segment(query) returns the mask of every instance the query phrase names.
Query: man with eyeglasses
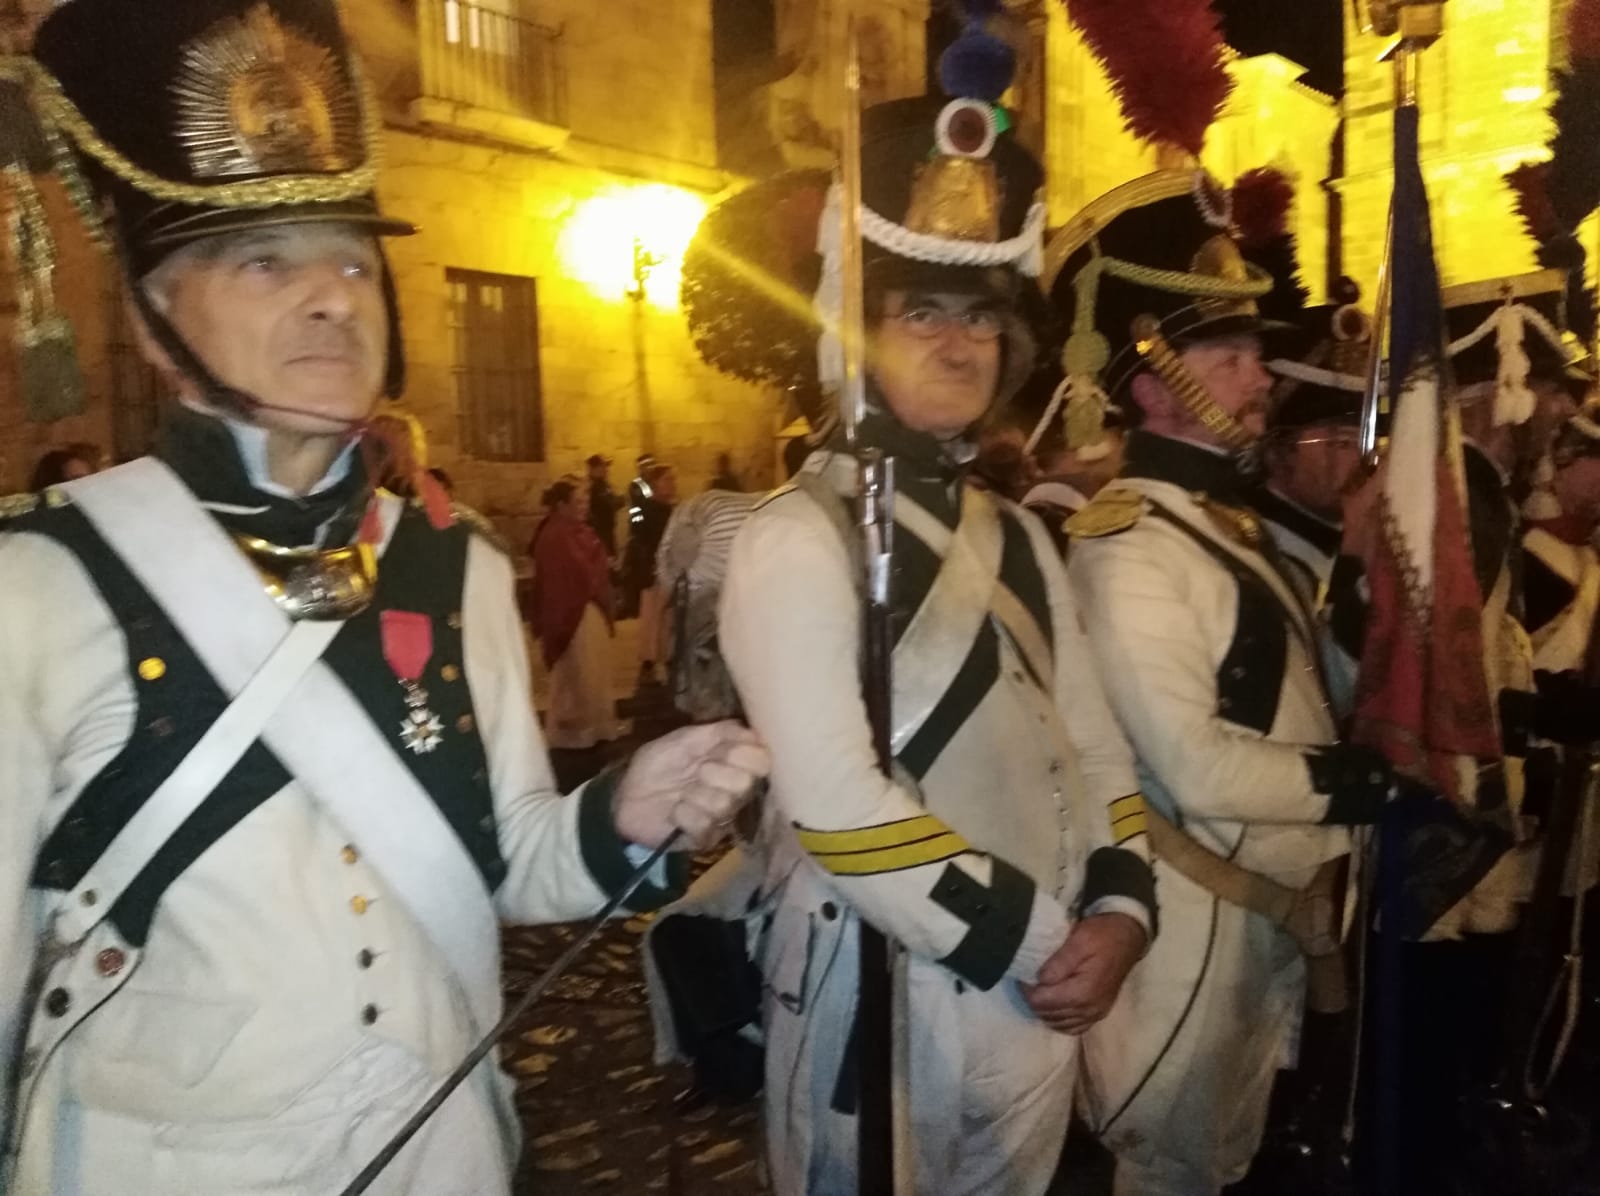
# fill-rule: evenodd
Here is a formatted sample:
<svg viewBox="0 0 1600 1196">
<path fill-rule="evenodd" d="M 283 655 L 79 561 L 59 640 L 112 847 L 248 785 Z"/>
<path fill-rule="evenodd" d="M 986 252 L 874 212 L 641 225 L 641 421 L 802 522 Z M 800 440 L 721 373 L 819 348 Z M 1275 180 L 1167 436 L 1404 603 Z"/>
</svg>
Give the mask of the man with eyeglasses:
<svg viewBox="0 0 1600 1196">
<path fill-rule="evenodd" d="M 888 936 L 899 959 L 896 1010 L 906 1029 L 906 1072 L 895 1075 L 894 1100 L 910 1115 L 909 1153 L 895 1162 L 920 1194 L 1040 1196 L 1050 1184 L 1073 1105 L 1079 1033 L 1104 1014 L 1156 930 L 1154 903 L 1132 756 L 1109 713 L 1056 552 L 1037 519 L 964 478 L 979 424 L 1013 394 L 1034 367 L 1035 339 L 1021 313 L 1041 246 L 1040 169 L 1011 133 L 996 92 L 983 98 L 920 97 L 868 109 L 861 118 L 869 409 L 858 436 L 894 459 L 892 778 L 880 772 L 862 696 L 860 567 L 849 503 L 857 468 L 838 435 L 810 456 L 796 482 L 759 505 L 735 540 L 722 595 L 719 642 L 750 722 L 773 749 L 774 777 L 760 838 L 767 866 L 753 907 L 765 984 L 767 1145 L 773 1185 L 779 1196 L 836 1196 L 857 1191 L 857 1082 L 876 1026 L 856 1024 L 862 927 Z M 822 309 L 839 253 L 834 217 L 823 217 Z M 818 356 L 824 390 L 839 383 L 826 342 Z"/>
<path fill-rule="evenodd" d="M 1297 584 L 1323 629 L 1322 656 L 1334 709 L 1342 719 L 1352 711 L 1365 612 L 1359 560 L 1341 554 L 1344 507 L 1361 466 L 1359 427 L 1373 321 L 1358 307 L 1359 291 L 1351 280 L 1341 278 L 1335 303 L 1306 309 L 1295 318 L 1296 329 L 1285 337 L 1284 354 L 1266 363 L 1275 380 L 1262 457 L 1265 478 L 1250 500 L 1276 547 L 1286 574 Z"/>
</svg>

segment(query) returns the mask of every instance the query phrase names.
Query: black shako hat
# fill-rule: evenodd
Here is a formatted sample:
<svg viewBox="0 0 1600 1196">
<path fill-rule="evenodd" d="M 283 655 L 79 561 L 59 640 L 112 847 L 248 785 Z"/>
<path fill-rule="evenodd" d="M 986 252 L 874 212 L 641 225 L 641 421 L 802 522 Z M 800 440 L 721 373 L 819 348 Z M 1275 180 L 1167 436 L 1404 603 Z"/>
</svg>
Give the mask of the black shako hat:
<svg viewBox="0 0 1600 1196">
<path fill-rule="evenodd" d="M 1043 169 L 1015 137 L 1012 115 L 998 103 L 1014 77 L 1015 53 L 1003 36 L 997 0 L 962 0 L 963 31 L 939 60 L 943 95 L 927 95 L 875 105 L 861 113 L 862 202 L 859 221 L 868 316 L 886 292 L 897 289 L 977 294 L 995 298 L 1004 310 L 1004 366 L 995 407 L 1010 399 L 1034 368 L 1044 309 L 1036 281 L 1041 269 L 1046 209 L 1040 195 Z M 692 339 L 707 363 L 738 378 L 789 389 L 818 434 L 835 415 L 829 398 L 843 381 L 843 356 L 836 328 L 843 305 L 841 182 L 825 172 L 797 170 L 761 181 L 723 200 L 709 213 L 684 256 L 683 304 Z"/>
<path fill-rule="evenodd" d="M 377 235 L 410 235 L 412 224 L 383 215 L 375 195 L 382 117 L 366 88 L 332 0 L 73 0 L 54 9 L 38 29 L 32 53 L 38 68 L 19 80 L 36 118 L 73 150 L 90 189 L 109 207 L 110 233 L 134 282 L 180 247 L 211 236 L 260 227 L 323 222 L 359 225 Z M 405 377 L 395 286 L 385 259 L 383 280 L 392 330 L 386 393 L 399 394 Z"/>
<path fill-rule="evenodd" d="M 1034 236 L 1042 238 L 1042 222 L 1035 212 L 1045 175 L 1039 163 L 1016 139 L 1008 111 L 976 101 L 923 96 L 877 104 L 862 113 L 862 190 L 866 232 L 863 254 L 868 291 L 915 288 L 990 294 L 1011 300 L 1019 291 L 1017 265 L 1025 254 L 1021 243 L 1035 220 Z M 958 261 L 929 260 L 934 252 L 922 252 L 918 238 L 939 238 L 976 244 L 1017 244 L 1011 260 L 992 265 L 967 265 L 953 246 L 941 255 Z"/>
</svg>

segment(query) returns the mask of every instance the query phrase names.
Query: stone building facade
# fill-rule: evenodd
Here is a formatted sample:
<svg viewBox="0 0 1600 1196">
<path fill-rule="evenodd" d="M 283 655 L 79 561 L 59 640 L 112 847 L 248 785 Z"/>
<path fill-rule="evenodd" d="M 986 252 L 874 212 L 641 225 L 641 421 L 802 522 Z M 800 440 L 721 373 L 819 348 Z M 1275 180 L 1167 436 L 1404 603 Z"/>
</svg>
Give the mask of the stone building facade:
<svg viewBox="0 0 1600 1196">
<path fill-rule="evenodd" d="M 1444 35 L 1421 59 L 1419 96 L 1422 166 L 1429 192 L 1435 244 L 1443 283 L 1449 285 L 1535 269 L 1534 246 L 1523 232 L 1503 176 L 1521 163 L 1547 158 L 1549 71 L 1565 64 L 1565 24 L 1571 0 L 1450 0 L 1444 6 Z M 1385 40 L 1360 27 L 1361 4 L 1345 5 L 1345 168 L 1335 184 L 1340 201 L 1345 269 L 1369 288 L 1378 274 L 1392 182 L 1393 68 L 1379 59 Z M 1600 245 L 1593 220 L 1583 236 L 1586 246 Z"/>
<path fill-rule="evenodd" d="M 619 489 L 642 451 L 676 464 L 683 494 L 703 488 L 723 450 L 752 488 L 775 480 L 774 436 L 783 419 L 777 398 L 721 376 L 699 362 L 677 308 L 677 261 L 706 206 L 742 179 L 742 161 L 718 114 L 735 107 L 752 112 L 761 156 L 778 165 L 831 160 L 846 7 L 795 0 L 731 0 L 735 8 L 767 6 L 773 27 L 770 62 L 758 64 L 751 85 L 716 55 L 712 16 L 730 0 L 371 0 L 344 0 L 345 17 L 386 118 L 382 204 L 419 225 L 419 235 L 388 242 L 402 304 L 410 377 L 401 409 L 418 416 L 430 441 L 431 462 L 451 472 L 462 498 L 493 517 L 515 542 L 526 542 L 544 486 L 597 451 L 613 457 Z M 28 422 L 11 386 L 0 387 L 0 494 L 21 488 L 40 452 L 75 441 L 92 441 L 116 459 L 145 449 L 159 407 L 153 379 L 137 359 L 117 280 L 59 202 L 52 202 L 60 247 L 58 298 L 74 322 L 89 395 L 85 413 L 48 424 Z M 871 100 L 913 93 L 923 87 L 928 0 L 885 0 L 862 31 L 864 73 Z M 49 0 L 0 0 L 0 32 L 20 47 Z M 13 376 L 7 309 L 0 306 L 0 378 Z"/>
</svg>

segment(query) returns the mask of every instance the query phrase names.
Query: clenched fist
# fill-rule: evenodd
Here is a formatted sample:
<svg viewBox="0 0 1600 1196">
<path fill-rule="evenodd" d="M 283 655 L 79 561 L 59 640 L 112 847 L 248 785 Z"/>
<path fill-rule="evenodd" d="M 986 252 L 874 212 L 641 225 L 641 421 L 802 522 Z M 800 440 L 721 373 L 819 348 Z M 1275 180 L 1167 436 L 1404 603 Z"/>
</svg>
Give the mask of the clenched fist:
<svg viewBox="0 0 1600 1196">
<path fill-rule="evenodd" d="M 616 830 L 623 839 L 651 848 L 661 845 L 676 829 L 684 832 L 678 846 L 683 850 L 704 850 L 726 837 L 735 814 L 750 798 L 757 782 L 766 777 L 770 769 L 770 756 L 754 732 L 734 721 L 683 728 L 645 745 L 635 753 L 616 791 L 613 808 Z"/>
</svg>

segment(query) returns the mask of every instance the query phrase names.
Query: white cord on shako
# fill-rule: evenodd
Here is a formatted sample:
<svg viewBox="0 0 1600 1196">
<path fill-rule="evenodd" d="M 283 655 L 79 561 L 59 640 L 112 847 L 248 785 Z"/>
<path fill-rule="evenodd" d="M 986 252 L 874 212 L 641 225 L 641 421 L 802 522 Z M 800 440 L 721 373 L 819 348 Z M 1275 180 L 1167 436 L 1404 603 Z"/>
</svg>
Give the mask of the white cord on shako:
<svg viewBox="0 0 1600 1196">
<path fill-rule="evenodd" d="M 1037 278 L 1043 270 L 1043 237 L 1047 216 L 1045 205 L 1036 201 L 1030 208 L 1019 235 L 1001 242 L 966 241 L 913 232 L 863 205 L 859 216 L 862 238 L 900 257 L 926 263 L 963 267 L 1010 267 L 1027 277 Z M 819 382 L 824 390 L 837 390 L 844 381 L 844 355 L 838 329 L 843 300 L 841 228 L 841 186 L 836 180 L 829 188 L 818 231 L 817 250 L 822 258 L 822 274 L 812 303 L 821 328 L 818 345 Z"/>
</svg>

